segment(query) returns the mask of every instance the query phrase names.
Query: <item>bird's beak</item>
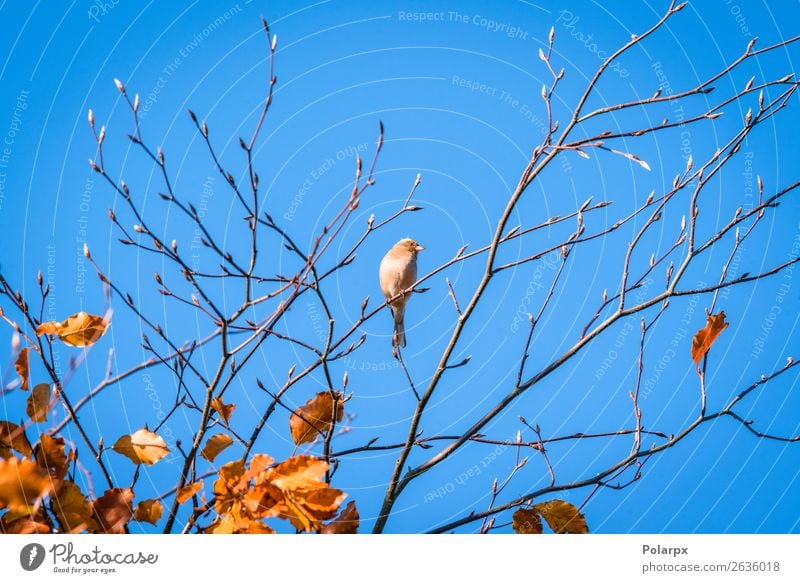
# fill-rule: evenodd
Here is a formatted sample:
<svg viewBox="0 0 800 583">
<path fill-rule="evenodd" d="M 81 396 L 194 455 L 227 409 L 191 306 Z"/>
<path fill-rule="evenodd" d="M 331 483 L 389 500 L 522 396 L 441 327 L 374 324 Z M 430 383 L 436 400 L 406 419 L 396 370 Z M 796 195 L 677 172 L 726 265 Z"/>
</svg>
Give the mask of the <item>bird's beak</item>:
<svg viewBox="0 0 800 583">
<path fill-rule="evenodd" d="M 425 250 L 425 247 L 419 244 L 417 244 L 415 248 L 415 251 L 419 252 L 420 251 Z"/>
</svg>

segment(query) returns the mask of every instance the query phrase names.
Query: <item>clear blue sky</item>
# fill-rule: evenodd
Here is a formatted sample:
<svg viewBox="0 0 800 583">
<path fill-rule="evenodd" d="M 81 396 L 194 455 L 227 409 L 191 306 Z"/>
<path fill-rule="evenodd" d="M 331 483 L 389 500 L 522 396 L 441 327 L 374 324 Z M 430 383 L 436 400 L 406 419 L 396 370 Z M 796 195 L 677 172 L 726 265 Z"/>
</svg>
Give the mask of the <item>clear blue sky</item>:
<svg viewBox="0 0 800 583">
<path fill-rule="evenodd" d="M 144 140 L 163 146 L 180 194 L 206 208 L 206 219 L 219 238 L 241 250 L 242 212 L 213 167 L 185 112 L 188 106 L 207 122 L 225 164 L 238 175 L 245 169 L 237 138 L 252 131 L 266 85 L 266 49 L 259 16 L 266 15 L 279 39 L 276 94 L 256 157 L 267 208 L 303 244 L 351 189 L 356 152 L 371 152 L 380 119 L 387 129 L 376 177 L 337 253 L 357 239 L 370 213 L 383 218 L 398 209 L 418 171 L 424 178 L 416 200 L 426 211 L 409 214 L 369 240 L 354 263 L 328 286 L 338 330 L 350 325 L 365 294 L 378 300 L 377 267 L 381 256 L 399 238 L 412 235 L 425 245 L 419 272 L 444 262 L 464 243 L 486 243 L 533 146 L 541 140 L 544 109 L 538 93 L 549 75 L 536 54 L 555 25 L 554 64 L 567 70 L 555 111 L 562 122 L 603 57 L 656 20 L 668 2 L 631 2 L 613 13 L 606 3 L 584 1 L 425 2 L 273 1 L 224 2 L 0 3 L 0 136 L 7 149 L 0 173 L 0 261 L 3 273 L 33 298 L 37 269 L 51 279 L 53 297 L 45 318 L 61 319 L 78 310 L 102 311 L 102 290 L 81 253 L 84 239 L 112 278 L 130 291 L 177 342 L 208 333 L 210 325 L 156 294 L 151 272 L 164 269 L 155 259 L 114 243 L 106 212 L 118 203 L 85 162 L 95 152 L 85 113 L 91 106 L 99 123 L 108 125 L 106 165 L 126 181 L 152 223 L 189 250 L 194 230 L 165 211 L 158 174 L 125 140 L 132 120 L 113 83 L 115 76 L 141 95 Z M 622 492 L 601 491 L 585 508 L 593 532 L 800 532 L 800 445 L 759 441 L 730 419 L 709 425 L 645 466 L 642 482 Z M 662 31 L 604 75 L 590 106 L 648 95 L 664 82 L 677 91 L 703 80 L 740 54 L 755 34 L 765 46 L 797 33 L 798 2 L 694 1 Z M 700 162 L 738 128 L 752 100 L 728 107 L 717 122 L 623 144 L 650 164 L 652 173 L 613 155 L 566 156 L 529 189 L 512 222 L 528 225 L 569 212 L 590 196 L 615 204 L 586 218 L 590 232 L 612 223 L 682 172 L 688 151 Z M 548 260 L 497 277 L 455 354 L 474 355 L 472 364 L 447 374 L 423 421 L 426 436 L 461 432 L 510 388 L 526 331 L 513 317 L 530 300 L 536 308 L 554 271 Z M 499 440 L 514 437 L 520 416 L 541 425 L 544 437 L 630 426 L 639 319 L 614 329 L 516 403 L 483 432 Z M 720 407 L 735 392 L 798 354 L 798 291 L 791 274 L 740 287 L 719 299 L 731 322 L 709 359 L 709 408 Z M 390 353 L 389 315 L 367 322 L 368 343 L 347 362 L 336 364 L 334 376 L 349 369 L 351 432 L 335 441 L 341 447 L 402 441 L 415 402 Z M 677 300 L 651 336 L 644 373 L 649 389 L 641 404 L 647 428 L 677 433 L 697 415 L 697 381 L 689 355 L 692 333 L 703 326 L 709 299 Z M 508 474 L 515 454 L 475 443 L 407 488 L 387 528 L 392 532 L 415 532 L 487 506 L 490 482 Z M 577 249 L 535 342 L 529 370 L 536 370 L 570 345 L 598 304 L 603 288 L 615 289 L 632 225 L 604 241 Z M 797 97 L 788 112 L 757 130 L 701 205 L 703 233 L 745 203 L 757 173 L 770 191 L 798 178 Z M 81 414 L 91 435 L 112 444 L 119 435 L 156 422 L 174 396 L 174 380 L 154 370 L 108 390 Z M 413 297 L 407 316 L 409 368 L 419 386 L 431 375 L 454 322 L 443 274 L 431 279 L 429 293 Z M 112 326 L 67 388 L 76 399 L 103 377 L 108 348 L 115 349 L 114 368 L 121 371 L 142 359 L 139 324 L 118 300 Z M 800 229 L 796 196 L 769 215 L 737 259 L 735 273 L 754 272 L 787 259 Z M 269 343 L 228 396 L 237 404 L 232 426 L 246 433 L 265 406 L 266 396 L 254 388 L 255 375 L 271 387 L 283 382 L 289 364 L 308 357 Z M 396 454 L 383 452 L 344 459 L 335 481 L 360 507 L 364 530 L 370 529 Z M 800 434 L 800 387 L 791 373 L 749 398 L 740 411 L 760 429 L 786 435 Z M 560 479 L 588 477 L 630 449 L 628 437 L 591 444 L 570 442 L 549 452 Z M 710 95 L 686 102 L 686 115 L 744 85 L 752 74 L 760 81 L 797 70 L 798 48 L 794 47 L 740 68 Z M 635 265 L 641 270 L 652 251 L 669 246 L 689 202 L 682 200 L 652 233 Z M 287 413 L 278 412 L 255 449 L 282 459 L 291 453 Z M 315 341 L 319 306 L 303 298 L 283 324 L 288 332 Z M 163 462 L 145 471 L 135 491 L 139 501 L 173 485 L 178 464 Z M 730 237 L 686 275 L 685 285 L 715 282 L 731 248 Z M 543 459 L 534 455 L 504 494 L 506 501 L 548 483 Z M 523 240 L 502 254 L 508 261 L 558 240 L 567 231 L 556 229 Z M 484 265 L 482 260 L 446 272 L 465 301 Z M 15 421 L 24 416 L 24 395 L 16 391 L 0 403 L 0 417 Z M 182 413 L 171 418 L 167 430 L 187 442 L 196 417 Z M 323 385 L 314 377 L 290 392 L 291 404 L 302 404 Z M 133 474 L 129 460 L 108 453 L 117 480 L 124 485 Z M 637 114 L 609 118 L 598 130 L 624 128 L 645 118 Z M 287 269 L 289 255 L 263 255 L 265 273 Z M 669 103 L 649 112 L 653 120 L 680 115 Z M 492 461 L 467 480 L 458 477 L 488 456 Z M 412 465 L 430 457 L 435 450 L 413 452 Z M 59 347 L 63 367 L 77 349 Z M 234 446 L 217 459 L 221 464 L 237 457 Z M 791 286 L 784 302 L 775 300 L 783 283 Z M 216 263 L 203 254 L 198 265 L 212 270 Z M 230 306 L 238 299 L 233 289 L 222 289 Z M 565 498 L 579 504 L 587 492 L 577 491 Z M 9 330 L 0 331 L 0 346 L 9 347 Z M 452 492 L 425 503 L 439 488 Z M 69 429 L 64 435 L 79 444 L 78 432 Z M 674 356 L 668 350 L 676 334 L 679 347 Z M 210 351 L 202 367 L 216 365 Z M 434 13 L 420 22 L 420 10 Z"/>
</svg>

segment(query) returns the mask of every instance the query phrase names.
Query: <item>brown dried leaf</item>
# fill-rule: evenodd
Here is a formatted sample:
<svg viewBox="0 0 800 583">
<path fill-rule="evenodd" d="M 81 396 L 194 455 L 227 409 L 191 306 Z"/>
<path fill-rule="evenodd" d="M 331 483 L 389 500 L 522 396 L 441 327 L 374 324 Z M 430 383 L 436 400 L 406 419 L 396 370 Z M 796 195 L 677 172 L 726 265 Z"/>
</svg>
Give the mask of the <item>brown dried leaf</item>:
<svg viewBox="0 0 800 583">
<path fill-rule="evenodd" d="M 357 534 L 360 517 L 354 501 L 350 501 L 343 511 L 332 521 L 324 526 L 320 531 L 321 534 Z"/>
<path fill-rule="evenodd" d="M 54 497 L 52 503 L 52 507 L 61 529 L 62 533 L 75 534 L 85 531 L 94 532 L 98 530 L 98 525 L 94 518 L 92 505 L 76 484 L 70 481 L 65 481 Z"/>
<path fill-rule="evenodd" d="M 512 527 L 516 534 L 542 534 L 543 530 L 541 519 L 538 512 L 534 509 L 519 509 L 512 514 Z"/>
<path fill-rule="evenodd" d="M 7 508 L 12 512 L 30 513 L 32 508 L 36 506 L 40 499 L 51 492 L 52 486 L 49 476 L 35 463 L 29 459 L 20 459 L 13 457 L 7 460 L 0 460 L 0 509 Z"/>
<path fill-rule="evenodd" d="M 337 422 L 342 420 L 344 411 L 341 393 L 335 393 L 335 401 L 330 392 L 326 391 L 319 393 L 305 404 L 297 409 L 290 418 L 290 428 L 293 441 L 297 445 L 314 441 L 319 434 L 329 431 L 333 425 L 334 413 Z"/>
<path fill-rule="evenodd" d="M 146 429 L 140 429 L 132 434 L 121 436 L 113 446 L 113 450 L 127 457 L 135 464 L 141 464 L 152 465 L 169 453 L 166 443 L 160 436 Z"/>
<path fill-rule="evenodd" d="M 706 326 L 695 334 L 692 341 L 692 359 L 697 366 L 724 329 L 728 327 L 729 323 L 725 322 L 725 312 L 722 311 L 716 315 L 712 314 L 708 316 Z"/>
<path fill-rule="evenodd" d="M 134 497 L 133 491 L 129 488 L 113 488 L 106 491 L 103 496 L 94 501 L 93 505 L 94 513 L 94 517 L 98 525 L 96 532 L 110 534 L 120 534 L 125 532 L 124 527 L 130 520 L 133 515 L 132 501 Z"/>
<path fill-rule="evenodd" d="M 149 499 L 139 502 L 134 511 L 134 520 L 141 522 L 147 522 L 154 525 L 160 520 L 164 510 L 164 506 L 159 500 L 153 499 Z"/>
<path fill-rule="evenodd" d="M 20 376 L 21 382 L 20 390 L 27 391 L 29 388 L 29 376 L 30 372 L 29 361 L 29 350 L 31 349 L 26 347 L 20 350 L 19 354 L 15 363 L 15 371 Z"/>
<path fill-rule="evenodd" d="M 46 422 L 48 414 L 50 410 L 51 400 L 51 392 L 50 385 L 43 383 L 35 386 L 32 391 L 27 400 L 26 412 L 30 419 L 37 423 L 41 423 Z"/>
<path fill-rule="evenodd" d="M 200 455 L 209 462 L 213 462 L 214 460 L 219 454 L 233 443 L 233 439 L 227 434 L 217 434 L 208 439 Z"/>
<path fill-rule="evenodd" d="M 225 405 L 220 397 L 216 397 L 218 398 L 213 399 L 211 404 L 214 409 L 218 414 L 224 425 L 228 428 L 229 421 L 236 407 L 236 404 L 231 404 Z"/>
<path fill-rule="evenodd" d="M 51 533 L 52 529 L 46 522 L 43 522 L 44 518 L 41 513 L 34 518 L 27 515 L 19 518 L 11 519 L 8 514 L 4 515 L 0 521 L 0 534 L 47 534 Z"/>
<path fill-rule="evenodd" d="M 92 345 L 106 332 L 109 322 L 102 317 L 89 314 L 85 312 L 79 312 L 72 315 L 62 322 L 44 322 L 37 327 L 35 332 L 38 337 L 44 334 L 57 335 L 62 342 L 70 346 L 83 347 Z"/>
<path fill-rule="evenodd" d="M 588 533 L 588 527 L 586 523 L 585 518 L 574 505 L 559 499 L 554 499 L 546 502 L 534 505 L 534 510 L 538 512 L 546 521 L 555 534 L 561 534 L 566 533 L 577 534 L 583 534 Z"/>
<path fill-rule="evenodd" d="M 275 500 L 283 503 L 285 509 L 281 515 L 287 517 L 296 528 L 307 531 L 313 531 L 322 528 L 322 521 L 333 517 L 346 494 L 337 489 L 331 487 L 322 479 L 329 466 L 326 462 L 312 456 L 302 455 L 291 458 L 261 473 L 257 480 L 257 484 L 264 486 Z"/>
<path fill-rule="evenodd" d="M 199 491 L 203 488 L 203 481 L 202 480 L 189 484 L 179 489 L 176 494 L 176 498 L 178 502 L 178 504 L 182 504 L 191 498 Z"/>
<path fill-rule="evenodd" d="M 5 448 L 14 450 L 26 456 L 32 455 L 32 448 L 23 428 L 13 423 L 6 421 L 0 421 L 0 449 Z M 2 455 L 4 459 L 10 456 Z"/>
<path fill-rule="evenodd" d="M 40 441 L 34 449 L 33 455 L 38 465 L 50 475 L 52 479 L 57 481 L 62 479 L 66 476 L 68 471 L 69 461 L 65 451 L 65 442 L 63 438 L 53 437 L 47 434 L 41 434 Z"/>
<path fill-rule="evenodd" d="M 242 521 L 262 519 L 268 517 L 276 516 L 282 512 L 283 508 L 280 502 L 280 495 L 276 501 L 269 489 L 263 484 L 257 484 L 251 488 L 250 483 L 252 479 L 261 473 L 268 467 L 274 463 L 274 459 L 268 455 L 256 454 L 252 459 L 248 469 L 242 460 L 231 462 L 221 467 L 218 473 L 219 477 L 214 485 L 214 493 L 216 497 L 216 509 L 219 515 L 230 514 L 232 518 L 226 523 L 238 533 L 244 526 Z M 218 525 L 222 528 L 228 528 L 223 525 Z"/>
</svg>

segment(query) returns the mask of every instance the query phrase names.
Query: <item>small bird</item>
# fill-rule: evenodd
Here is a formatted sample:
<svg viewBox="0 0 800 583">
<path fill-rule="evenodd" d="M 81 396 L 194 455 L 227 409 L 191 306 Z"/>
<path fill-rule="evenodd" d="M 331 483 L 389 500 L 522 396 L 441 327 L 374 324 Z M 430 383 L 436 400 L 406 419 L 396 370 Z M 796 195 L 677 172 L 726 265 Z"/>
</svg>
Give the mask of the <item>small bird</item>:
<svg viewBox="0 0 800 583">
<path fill-rule="evenodd" d="M 412 238 L 404 238 L 397 242 L 382 259 L 379 272 L 380 287 L 387 300 L 393 298 L 414 284 L 417 279 L 417 258 L 418 252 L 426 249 Z M 394 342 L 401 347 L 406 347 L 404 324 L 405 308 L 409 298 L 408 294 L 402 294 L 394 299 L 390 305 L 394 319 Z"/>
</svg>

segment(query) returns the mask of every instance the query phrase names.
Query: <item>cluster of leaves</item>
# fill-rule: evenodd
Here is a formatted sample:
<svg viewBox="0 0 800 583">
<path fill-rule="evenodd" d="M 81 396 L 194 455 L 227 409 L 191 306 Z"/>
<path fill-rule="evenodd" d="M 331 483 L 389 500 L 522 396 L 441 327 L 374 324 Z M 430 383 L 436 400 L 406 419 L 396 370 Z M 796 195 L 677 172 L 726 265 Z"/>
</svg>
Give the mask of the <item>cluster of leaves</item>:
<svg viewBox="0 0 800 583">
<path fill-rule="evenodd" d="M 520 508 L 512 514 L 512 527 L 517 534 L 543 534 L 542 517 L 555 534 L 587 534 L 589 530 L 584 515 L 573 505 L 558 498 L 531 506 L 530 508 Z"/>
<path fill-rule="evenodd" d="M 0 420 L 0 510 L 5 510 L 0 517 L 0 532 L 19 534 L 60 532 L 125 533 L 130 519 L 157 525 L 165 512 L 160 498 L 142 500 L 134 507 L 133 488 L 109 488 L 97 499 L 89 499 L 74 480 L 78 457 L 75 450 L 68 451 L 63 438 L 42 433 L 36 446 L 32 447 L 23 426 Z M 209 533 L 273 533 L 273 529 L 262 521 L 268 518 L 284 518 L 300 531 L 330 534 L 356 533 L 359 522 L 358 510 L 352 501 L 336 516 L 346 494 L 332 487 L 323 479 L 330 467 L 327 462 L 309 455 L 298 455 L 278 464 L 270 455 L 253 455 L 249 466 L 242 459 L 221 466 L 213 488 L 213 505 L 218 517 L 203 531 Z M 342 394 L 322 392 L 294 412 L 290 421 L 290 429 L 295 445 L 309 443 L 331 430 L 334 418 L 340 421 L 344 412 Z M 107 319 L 81 312 L 61 322 L 44 322 L 36 328 L 36 335 L 54 335 L 68 346 L 89 347 L 102 337 L 110 323 Z M 111 449 L 139 466 L 152 466 L 169 454 L 170 450 L 162 437 L 145 427 L 117 439 Z M 51 392 L 49 383 L 34 386 L 27 403 L 27 413 L 32 423 L 45 423 L 59 393 Z M 224 432 L 208 437 L 200 455 L 212 463 L 219 454 L 233 444 L 233 438 Z M 20 378 L 19 389 L 30 390 L 30 351 L 40 349 L 34 346 L 22 348 L 16 358 L 15 369 Z M 199 506 L 207 506 L 202 479 L 174 490 L 179 505 L 199 496 Z M 212 406 L 226 428 L 236 406 L 215 398 Z"/>
</svg>

